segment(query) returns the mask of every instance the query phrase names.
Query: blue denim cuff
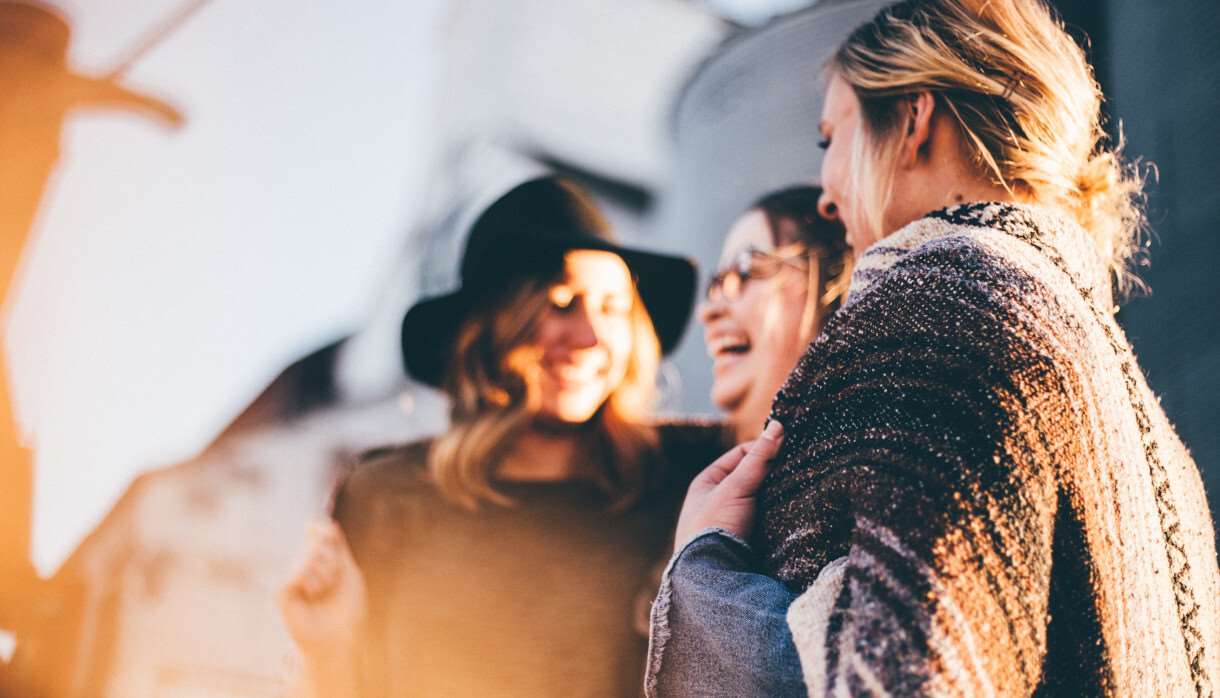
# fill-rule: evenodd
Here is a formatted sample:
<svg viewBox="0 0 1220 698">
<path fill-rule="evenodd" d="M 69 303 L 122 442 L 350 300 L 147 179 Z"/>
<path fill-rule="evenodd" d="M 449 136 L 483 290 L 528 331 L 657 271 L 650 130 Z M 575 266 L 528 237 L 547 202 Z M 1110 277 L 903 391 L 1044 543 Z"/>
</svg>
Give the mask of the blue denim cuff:
<svg viewBox="0 0 1220 698">
<path fill-rule="evenodd" d="M 793 596 L 780 582 L 756 570 L 760 565 L 748 543 L 723 529 L 710 528 L 693 537 L 674 555 L 665 571 L 652 611 L 645 685 L 645 695 L 804 695 L 803 676 L 785 616 Z"/>
<path fill-rule="evenodd" d="M 732 557 L 741 557 L 741 565 L 729 564 L 727 568 L 744 570 L 754 566 L 753 549 L 746 541 L 725 529 L 718 527 L 709 527 L 699 532 L 683 545 L 670 560 L 667 571 L 684 558 L 711 553 L 713 558 L 720 558 L 723 553 L 730 552 Z M 730 563 L 732 560 L 724 560 L 721 564 Z"/>
<path fill-rule="evenodd" d="M 657 595 L 652 605 L 650 616 L 649 643 L 646 663 L 645 684 L 645 697 L 654 698 L 657 694 L 658 677 L 671 631 L 669 624 L 669 614 L 673 588 L 671 577 L 674 568 L 693 548 L 697 551 L 705 546 L 726 546 L 732 542 L 749 550 L 749 545 L 725 529 L 716 527 L 703 530 L 689 540 L 672 556 L 663 573 Z"/>
</svg>

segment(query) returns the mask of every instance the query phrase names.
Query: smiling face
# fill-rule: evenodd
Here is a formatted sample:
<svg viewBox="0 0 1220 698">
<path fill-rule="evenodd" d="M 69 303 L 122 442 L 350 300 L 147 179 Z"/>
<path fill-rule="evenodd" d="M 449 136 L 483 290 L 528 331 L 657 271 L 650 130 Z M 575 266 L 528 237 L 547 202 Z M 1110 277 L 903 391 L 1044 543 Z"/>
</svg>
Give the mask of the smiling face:
<svg viewBox="0 0 1220 698">
<path fill-rule="evenodd" d="M 713 360 L 712 402 L 725 413 L 740 439 L 753 438 L 761 428 L 774 396 L 810 340 L 801 330 L 807 293 L 808 273 L 794 264 L 780 264 L 777 272 L 767 278 L 752 279 L 745 283 L 738 298 L 732 301 L 722 297 L 703 301 L 698 310 L 699 321 L 704 325 L 707 349 Z M 720 269 L 728 268 L 744 252 L 755 250 L 785 258 L 799 255 L 800 245 L 786 245 L 777 251 L 766 215 L 755 208 L 743 215 L 731 229 L 723 247 Z"/>
<path fill-rule="evenodd" d="M 605 251 L 575 250 L 565 254 L 563 278 L 548 289 L 549 303 L 538 322 L 532 341 L 524 349 L 539 357 L 538 385 L 539 415 L 544 420 L 573 424 L 587 422 L 623 382 L 628 370 L 633 347 L 633 316 L 636 295 L 629 269 L 620 257 Z"/>
<path fill-rule="evenodd" d="M 839 220 L 846 229 L 847 241 L 857 257 L 879 238 L 861 205 L 861 192 L 856 191 L 856 183 L 852 175 L 853 154 L 862 151 L 862 146 L 855 141 L 864 137 L 860 103 L 853 90 L 840 76 L 832 73 L 826 92 L 819 130 L 822 140 L 819 145 L 825 150 L 821 170 L 822 197 L 819 203 L 819 210 L 824 217 Z"/>
</svg>

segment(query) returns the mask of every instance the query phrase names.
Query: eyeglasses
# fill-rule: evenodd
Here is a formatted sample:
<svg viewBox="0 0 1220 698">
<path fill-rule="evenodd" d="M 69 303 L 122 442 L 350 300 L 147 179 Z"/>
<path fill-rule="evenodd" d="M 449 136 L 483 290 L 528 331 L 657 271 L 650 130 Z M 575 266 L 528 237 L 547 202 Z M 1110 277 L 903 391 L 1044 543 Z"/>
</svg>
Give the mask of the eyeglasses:
<svg viewBox="0 0 1220 698">
<path fill-rule="evenodd" d="M 711 302 L 723 300 L 732 302 L 740 298 L 748 281 L 773 277 L 786 266 L 805 272 L 809 264 L 807 248 L 800 247 L 797 253 L 789 255 L 777 255 L 751 248 L 744 250 L 734 257 L 728 267 L 718 272 L 710 279 L 705 294 L 706 299 Z"/>
</svg>

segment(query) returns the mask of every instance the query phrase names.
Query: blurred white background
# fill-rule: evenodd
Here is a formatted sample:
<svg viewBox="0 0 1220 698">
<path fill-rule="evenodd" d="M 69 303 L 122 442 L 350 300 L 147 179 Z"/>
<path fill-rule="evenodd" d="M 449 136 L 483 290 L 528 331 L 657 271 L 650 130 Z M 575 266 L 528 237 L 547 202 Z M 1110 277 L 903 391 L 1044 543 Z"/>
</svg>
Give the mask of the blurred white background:
<svg viewBox="0 0 1220 698">
<path fill-rule="evenodd" d="M 36 450 L 34 559 L 42 574 L 52 571 L 140 469 L 185 458 L 202 448 L 294 357 L 362 324 L 398 256 L 436 154 L 436 94 L 444 1 L 362 2 L 359 13 L 348 3 L 244 2 L 217 0 L 206 5 L 134 66 L 126 82 L 178 105 L 188 122 L 177 132 L 128 113 L 78 112 L 66 124 L 60 168 L 49 186 L 11 303 L 9 354 L 22 423 Z M 142 36 L 184 5 L 170 0 L 66 0 L 57 3 L 73 21 L 72 68 L 95 75 L 109 70 Z"/>
<path fill-rule="evenodd" d="M 491 141 L 565 162 L 647 191 L 665 180 L 669 106 L 679 85 L 728 28 L 719 14 L 735 4 L 637 0 L 628 8 L 599 0 L 496 2 L 489 0 L 336 3 L 209 1 L 137 61 L 125 83 L 179 106 L 188 122 L 177 132 L 130 113 L 79 110 L 65 124 L 61 162 L 50 184 L 9 305 L 9 352 L 21 424 L 36 455 L 32 557 L 41 574 L 51 574 L 140 471 L 190 458 L 208 444 L 286 365 L 307 352 L 366 327 L 392 279 L 400 275 L 410 231 L 444 194 L 444 164 L 470 142 Z M 70 66 L 81 73 L 104 74 L 191 2 L 55 0 L 73 24 Z M 744 18 L 764 16 L 767 3 L 739 3 Z M 368 354 L 383 363 L 397 360 L 392 351 Z M 372 383 L 399 368 L 381 365 Z"/>
</svg>

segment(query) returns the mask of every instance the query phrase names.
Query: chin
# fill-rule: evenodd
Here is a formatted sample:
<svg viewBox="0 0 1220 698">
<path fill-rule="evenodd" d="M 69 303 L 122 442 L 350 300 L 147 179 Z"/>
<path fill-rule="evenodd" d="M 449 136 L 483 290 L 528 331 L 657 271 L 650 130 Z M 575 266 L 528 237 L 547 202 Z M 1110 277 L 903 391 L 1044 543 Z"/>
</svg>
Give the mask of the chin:
<svg viewBox="0 0 1220 698">
<path fill-rule="evenodd" d="M 710 393 L 712 404 L 719 410 L 728 414 L 744 403 L 749 393 L 749 381 L 736 381 L 721 379 L 713 381 Z"/>
<path fill-rule="evenodd" d="M 545 417 L 556 422 L 574 425 L 585 423 L 594 417 L 605 401 L 605 398 L 597 399 L 577 399 L 561 400 L 543 408 L 542 413 Z"/>
<path fill-rule="evenodd" d="M 725 416 L 728 421 L 732 422 L 734 416 L 738 413 L 745 401 L 743 395 L 733 395 L 726 397 L 717 395 L 714 389 L 711 395 L 711 400 L 714 407 Z"/>
</svg>

